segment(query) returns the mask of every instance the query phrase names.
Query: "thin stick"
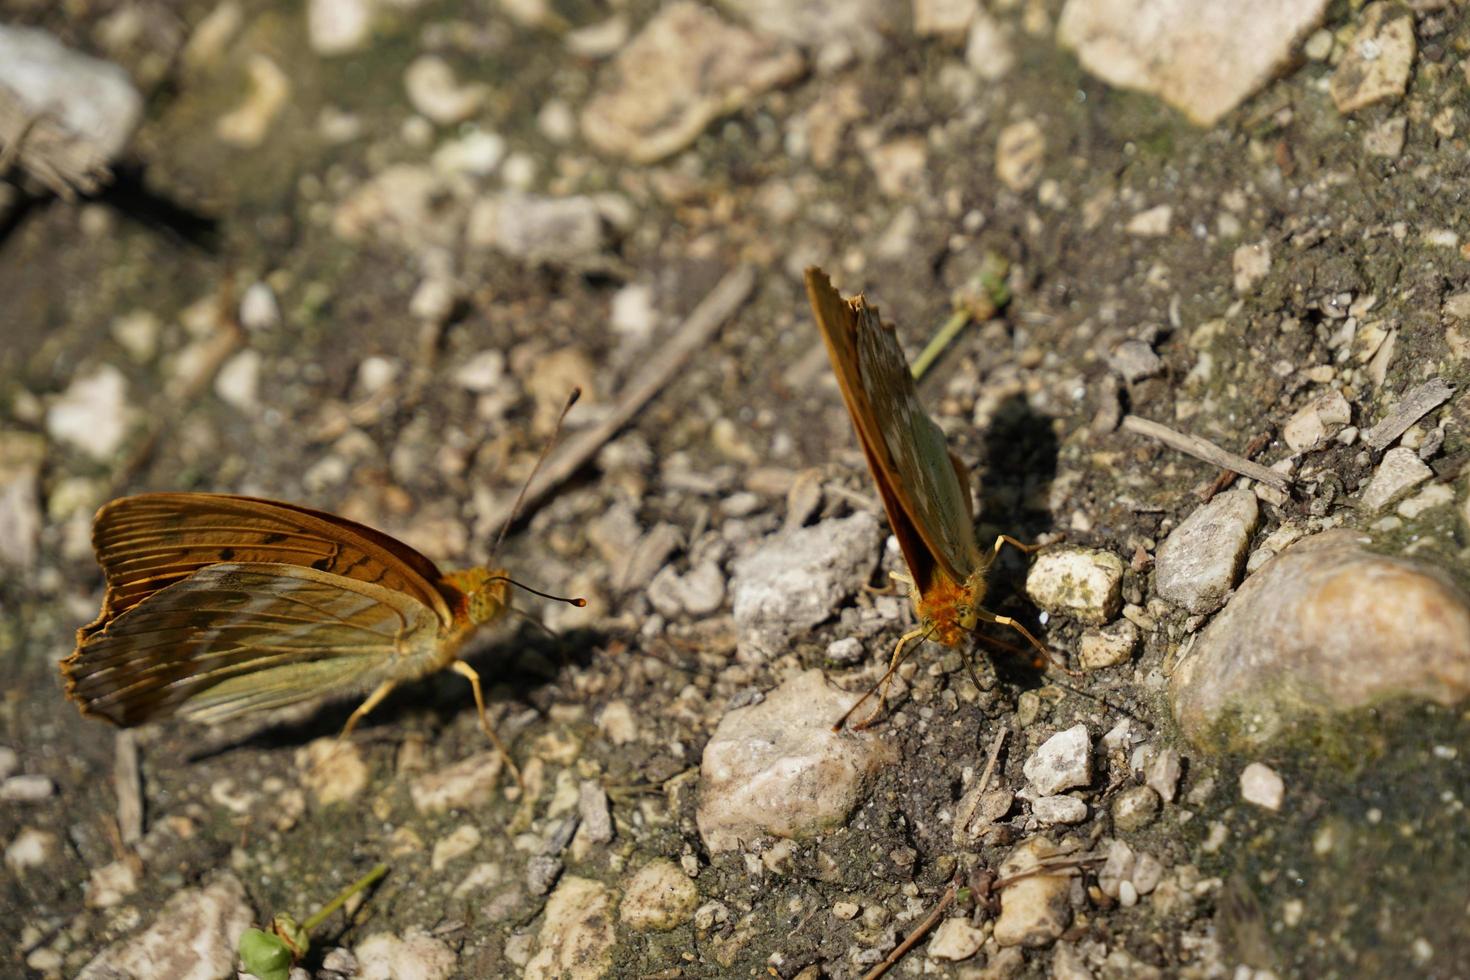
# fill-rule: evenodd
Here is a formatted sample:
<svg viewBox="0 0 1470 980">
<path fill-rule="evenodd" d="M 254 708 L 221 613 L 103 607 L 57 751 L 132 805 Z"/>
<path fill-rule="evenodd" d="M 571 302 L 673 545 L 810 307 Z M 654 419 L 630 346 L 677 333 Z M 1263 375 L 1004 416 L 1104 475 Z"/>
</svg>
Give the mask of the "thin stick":
<svg viewBox="0 0 1470 980">
<path fill-rule="evenodd" d="M 1009 732 L 1008 728 L 1002 727 L 992 745 L 989 751 L 986 764 L 979 781 L 977 793 L 984 793 L 996 766 L 1002 747 Z"/>
<path fill-rule="evenodd" d="M 955 899 L 957 891 L 957 883 L 951 882 L 935 909 L 882 961 L 864 976 L 862 980 L 877 980 L 901 960 L 903 956 L 928 934 L 939 922 L 945 912 Z"/>
<path fill-rule="evenodd" d="M 1289 490 L 1290 481 L 1284 474 L 1229 452 L 1202 438 L 1179 432 L 1161 424 L 1137 416 L 1129 415 L 1122 420 L 1121 426 L 1123 430 L 1155 439 L 1169 447 L 1219 467 L 1264 483 L 1284 492 Z"/>
<path fill-rule="evenodd" d="M 1426 414 L 1451 398 L 1455 391 L 1443 379 L 1435 378 L 1418 386 L 1406 393 L 1391 408 L 1386 416 L 1363 435 L 1363 441 L 1374 450 L 1381 450 L 1389 445 Z"/>
<path fill-rule="evenodd" d="M 1223 491 L 1238 476 L 1235 472 L 1227 468 L 1222 470 L 1215 480 L 1200 494 L 1202 500 L 1207 503 L 1215 495 Z M 1265 434 L 1258 434 L 1248 444 L 1243 453 L 1244 458 L 1251 459 L 1270 442 L 1270 437 Z"/>
<path fill-rule="evenodd" d="M 747 298 L 755 283 L 754 271 L 749 266 L 742 266 L 727 274 L 694 309 L 675 334 L 645 365 L 643 370 L 627 385 L 615 409 L 598 425 L 568 440 L 542 470 L 538 479 L 527 485 L 522 505 L 527 511 L 577 472 L 673 378 L 682 370 L 690 358 L 706 344 Z M 505 525 L 510 507 L 503 507 L 488 516 L 489 526 Z"/>
<path fill-rule="evenodd" d="M 144 810 L 142 794 L 142 779 L 135 733 L 129 728 L 116 732 L 115 744 L 114 784 L 117 801 L 117 819 L 121 841 L 130 848 L 141 839 L 144 828 Z"/>
</svg>

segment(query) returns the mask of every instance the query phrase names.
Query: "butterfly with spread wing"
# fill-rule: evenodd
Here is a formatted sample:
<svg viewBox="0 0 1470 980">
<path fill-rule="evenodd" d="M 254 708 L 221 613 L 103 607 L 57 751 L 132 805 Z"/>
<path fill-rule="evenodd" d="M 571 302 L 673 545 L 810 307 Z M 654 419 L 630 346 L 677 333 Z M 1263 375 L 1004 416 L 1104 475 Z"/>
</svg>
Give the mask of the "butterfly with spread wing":
<svg viewBox="0 0 1470 980">
<path fill-rule="evenodd" d="M 899 638 L 888 669 L 876 689 L 881 696 L 901 661 L 904 648 L 913 640 L 930 637 L 958 649 L 981 621 L 1013 628 L 1051 661 L 1052 655 L 1018 620 L 983 609 L 987 570 L 1001 547 L 1008 543 L 1026 552 L 1034 549 L 1007 535 L 1000 535 L 987 553 L 978 547 L 965 465 L 948 450 L 944 434 L 921 406 L 911 371 L 891 326 L 860 296 L 844 300 L 821 269 L 808 268 L 804 281 L 815 319 L 827 347 L 842 396 L 892 528 L 908 566 L 910 592 L 919 625 Z M 833 726 L 839 729 L 871 691 Z M 877 719 L 882 706 L 861 727 Z"/>
<path fill-rule="evenodd" d="M 471 683 L 481 726 L 520 780 L 514 761 L 488 721 L 479 674 L 458 656 L 479 629 L 511 608 L 509 586 L 558 600 L 510 579 L 503 569 L 480 567 L 445 573 L 413 548 L 382 532 L 335 515 L 284 502 L 229 494 L 166 492 L 122 497 L 100 508 L 93 525 L 93 545 L 107 585 L 99 618 L 78 630 L 75 650 L 60 663 L 68 695 L 88 714 L 128 727 L 176 714 L 210 724 L 347 690 L 370 692 L 344 725 L 343 738 L 399 684 L 448 668 Z M 562 411 L 563 419 L 578 395 L 575 390 Z M 563 599 L 581 607 L 584 599 Z"/>
</svg>

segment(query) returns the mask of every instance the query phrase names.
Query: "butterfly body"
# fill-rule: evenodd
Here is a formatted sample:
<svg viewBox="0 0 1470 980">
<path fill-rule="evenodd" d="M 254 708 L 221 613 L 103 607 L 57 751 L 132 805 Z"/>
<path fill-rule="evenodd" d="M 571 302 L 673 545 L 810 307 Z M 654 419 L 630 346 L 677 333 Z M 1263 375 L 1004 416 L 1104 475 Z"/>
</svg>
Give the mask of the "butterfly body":
<svg viewBox="0 0 1470 980">
<path fill-rule="evenodd" d="M 923 636 L 959 648 L 980 622 L 994 622 L 1017 629 L 1038 649 L 1045 650 L 1017 621 L 985 610 L 986 574 L 1002 542 L 1030 549 L 1003 535 L 989 552 L 978 547 L 966 466 L 949 451 L 943 431 L 926 413 L 894 330 L 861 295 L 845 300 L 818 268 L 808 268 L 804 280 L 815 320 L 824 339 L 845 405 L 909 571 L 910 592 L 919 625 L 899 640 L 886 681 L 898 664 L 904 643 Z"/>
<path fill-rule="evenodd" d="M 348 727 L 398 684 L 450 667 L 470 677 L 458 654 L 481 627 L 509 608 L 508 581 L 499 569 L 475 568 L 444 574 L 426 557 L 386 534 L 337 516 L 282 502 L 226 494 L 158 493 L 121 498 L 101 508 L 94 523 L 93 543 L 108 583 L 99 619 L 78 630 L 76 650 L 60 664 L 70 697 L 87 713 L 127 727 L 174 714 L 212 723 L 333 693 L 372 690 L 372 695 Z"/>
</svg>

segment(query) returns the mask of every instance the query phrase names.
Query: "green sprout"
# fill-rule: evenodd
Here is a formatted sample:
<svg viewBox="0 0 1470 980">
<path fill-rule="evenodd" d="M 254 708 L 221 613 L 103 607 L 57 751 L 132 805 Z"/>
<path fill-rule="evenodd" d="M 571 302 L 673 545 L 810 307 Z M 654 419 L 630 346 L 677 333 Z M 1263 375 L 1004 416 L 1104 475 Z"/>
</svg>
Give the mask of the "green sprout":
<svg viewBox="0 0 1470 980">
<path fill-rule="evenodd" d="M 380 864 L 340 892 L 329 902 L 300 925 L 288 914 L 278 914 L 272 919 L 270 932 L 250 927 L 241 935 L 236 951 L 246 972 L 261 980 L 288 980 L 291 968 L 305 956 L 309 949 L 309 934 L 357 893 L 367 888 L 387 873 L 388 865 Z"/>
<path fill-rule="evenodd" d="M 951 296 L 952 315 L 940 328 L 922 352 L 913 362 L 911 372 L 916 380 L 920 379 L 970 322 L 982 322 L 991 318 L 1009 302 L 1011 295 L 1006 279 L 1009 272 L 1009 261 L 996 252 L 987 252 L 977 273 Z"/>
</svg>

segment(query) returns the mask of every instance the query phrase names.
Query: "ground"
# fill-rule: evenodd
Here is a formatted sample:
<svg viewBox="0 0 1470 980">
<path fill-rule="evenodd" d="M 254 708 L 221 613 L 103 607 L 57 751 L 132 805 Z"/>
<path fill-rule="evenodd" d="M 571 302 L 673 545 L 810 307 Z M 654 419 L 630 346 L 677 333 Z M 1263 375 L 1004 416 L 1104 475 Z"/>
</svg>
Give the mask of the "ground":
<svg viewBox="0 0 1470 980">
<path fill-rule="evenodd" d="M 818 15 L 800 45 L 778 39 L 757 5 L 532 3 L 382 3 L 350 50 L 330 51 L 300 3 L 0 3 L 0 20 L 36 26 L 127 69 L 146 97 L 143 120 L 106 189 L 69 201 L 20 176 L 0 202 L 0 399 L 7 520 L 43 515 L 34 550 L 9 545 L 0 565 L 0 644 L 9 678 L 0 731 L 11 779 L 0 817 L 9 873 L 0 886 L 5 973 L 68 976 L 143 927 L 179 890 L 235 875 L 258 924 L 281 910 L 302 917 L 380 860 L 391 872 L 366 901 L 319 931 L 304 966 L 388 932 L 444 976 L 555 975 L 549 905 L 584 898 L 582 976 L 863 976 L 939 903 L 951 881 L 984 949 L 955 962 L 914 949 L 894 970 L 969 976 L 1230 976 L 1239 964 L 1285 976 L 1470 975 L 1463 767 L 1470 726 L 1463 709 L 1401 701 L 1339 714 L 1265 747 L 1198 747 L 1174 725 L 1167 677 L 1207 619 L 1158 595 L 1154 550 L 1206 497 L 1220 471 L 1117 426 L 1124 413 L 1156 420 L 1269 464 L 1290 455 L 1282 428 L 1315 397 L 1336 388 L 1364 431 L 1417 384 L 1466 381 L 1466 17 L 1457 5 L 1413 4 L 1417 56 L 1406 89 L 1348 115 L 1328 90 L 1362 10 L 1334 3 L 1317 44 L 1218 124 L 1202 128 L 1156 99 L 1099 82 L 1053 39 L 1060 2 L 991 3 L 1011 66 L 966 62 L 966 31 L 920 35 L 907 4 L 854 3 L 849 22 Z M 872 736 L 895 750 L 844 824 L 812 838 L 710 852 L 697 827 L 701 753 L 723 717 L 811 667 L 853 692 L 871 686 L 909 613 L 880 595 L 903 562 L 889 548 L 812 629 L 753 654 L 732 616 L 733 570 L 809 498 L 801 524 L 879 509 L 800 286 L 807 263 L 879 305 L 913 358 L 966 292 L 1002 300 L 1001 311 L 961 333 L 921 382 L 920 395 L 975 478 L 982 534 L 1109 551 L 1124 562 L 1120 599 L 1142 638 L 1125 662 L 1068 677 L 991 643 L 974 679 L 959 656 L 931 644 L 916 653 Z M 232 491 L 301 502 L 382 527 L 451 569 L 492 560 L 529 586 L 589 598 L 586 610 L 517 599 L 549 628 L 510 618 L 479 638 L 466 658 L 490 684 L 492 716 L 527 776 L 435 809 L 417 799 L 427 781 L 469 758 L 494 769 L 465 681 L 447 673 L 399 688 L 326 764 L 355 696 L 210 730 L 170 721 L 136 730 L 136 764 L 104 722 L 83 718 L 65 698 L 56 664 L 97 610 L 102 584 L 88 541 L 91 512 L 110 497 L 147 489 Z M 1466 407 L 1450 400 L 1404 436 L 1450 493 L 1444 506 L 1384 520 L 1352 506 L 1383 456 L 1345 438 L 1313 445 L 1293 494 L 1262 497 L 1252 551 L 1279 529 L 1325 518 L 1374 531 L 1374 548 L 1470 583 L 1460 506 Z M 752 290 L 656 396 L 497 545 L 501 514 L 531 469 L 573 384 L 585 390 L 562 445 L 608 414 L 715 284 L 741 266 L 754 271 Z M 1081 823 L 1039 827 L 1020 801 L 970 842 L 955 843 L 955 810 L 1001 730 L 1010 732 L 991 785 L 1019 791 L 1043 742 L 1082 723 L 1096 757 Z M 710 109 L 667 152 L 652 146 L 674 123 L 657 118 L 618 143 L 590 138 L 589 106 L 630 86 L 616 55 L 676 7 L 690 34 L 636 70 L 704 89 Z M 1041 835 L 1072 855 L 1064 927 L 1028 945 L 997 945 L 988 883 L 1017 845 Z M 1026 558 L 1005 552 L 990 580 L 992 603 L 1076 661 L 1083 621 L 1039 612 L 1024 593 Z M 673 899 L 669 922 L 615 911 L 635 872 L 664 857 L 695 885 L 697 910 Z M 1138 818 L 1119 804 L 1160 751 L 1184 757 L 1176 795 Z M 1119 839 L 1163 866 L 1152 895 L 1104 881 L 1102 860 Z M 1280 812 L 1241 799 L 1240 772 L 1266 762 L 1287 785 Z M 611 805 L 612 840 L 589 839 L 589 822 L 588 783 Z M 133 841 L 118 801 L 141 774 L 144 839 Z M 682 76 L 677 54 L 723 29 L 719 42 Z M 861 635 L 861 657 L 833 655 L 845 636 Z M 1128 719 L 1137 738 L 1102 738 Z"/>
</svg>

